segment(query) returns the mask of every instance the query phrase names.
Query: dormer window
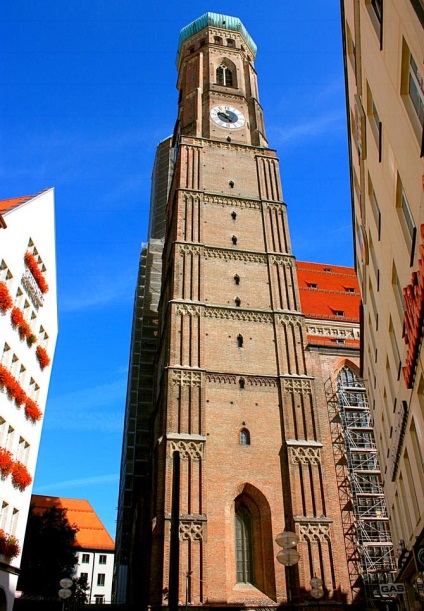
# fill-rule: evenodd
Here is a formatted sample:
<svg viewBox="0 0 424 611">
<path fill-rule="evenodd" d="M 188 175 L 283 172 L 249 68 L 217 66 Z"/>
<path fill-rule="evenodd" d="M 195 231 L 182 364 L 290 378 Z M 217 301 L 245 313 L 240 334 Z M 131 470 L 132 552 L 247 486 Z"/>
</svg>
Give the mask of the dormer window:
<svg viewBox="0 0 424 611">
<path fill-rule="evenodd" d="M 349 293 L 355 293 L 355 289 L 352 287 L 345 287 L 345 290 Z"/>
<path fill-rule="evenodd" d="M 340 310 L 334 310 L 334 315 L 340 317 L 344 317 L 345 314 L 344 311 Z"/>
<path fill-rule="evenodd" d="M 308 287 L 313 289 L 317 289 L 318 287 L 319 286 L 315 283 L 308 283 Z"/>
<path fill-rule="evenodd" d="M 330 269 L 332 268 L 326 267 L 322 270 L 327 273 L 331 273 L 332 270 Z"/>
<path fill-rule="evenodd" d="M 216 81 L 218 85 L 228 86 L 229 87 L 233 86 L 233 75 L 230 69 L 224 64 L 223 64 L 217 68 L 216 73 Z"/>
</svg>

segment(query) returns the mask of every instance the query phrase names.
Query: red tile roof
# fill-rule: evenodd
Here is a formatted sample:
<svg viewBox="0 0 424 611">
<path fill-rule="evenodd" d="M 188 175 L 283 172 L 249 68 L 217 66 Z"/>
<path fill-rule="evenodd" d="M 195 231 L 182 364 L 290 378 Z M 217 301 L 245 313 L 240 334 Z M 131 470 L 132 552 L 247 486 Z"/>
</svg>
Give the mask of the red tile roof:
<svg viewBox="0 0 424 611">
<path fill-rule="evenodd" d="M 359 323 L 359 314 L 360 296 L 358 282 L 353 268 L 340 266 L 296 261 L 300 297 L 302 310 L 306 317 L 327 320 L 334 320 Z"/>
<path fill-rule="evenodd" d="M 2 200 L 0 200 L 0 215 L 32 199 L 35 195 L 31 195 L 27 196 L 18 197 Z"/>
<path fill-rule="evenodd" d="M 66 510 L 67 517 L 71 525 L 76 525 L 79 530 L 76 536 L 76 547 L 84 549 L 114 551 L 114 542 L 97 515 L 91 505 L 87 500 L 53 497 L 33 494 L 31 498 L 31 504 L 34 505 L 36 513 L 42 513 L 49 508 L 53 506 Z"/>
<path fill-rule="evenodd" d="M 25 203 L 36 197 L 42 193 L 49 190 L 49 187 L 35 194 L 31 195 L 24 196 L 11 198 L 0 200 L 0 215 L 5 213 L 19 206 L 24 203 Z"/>
</svg>

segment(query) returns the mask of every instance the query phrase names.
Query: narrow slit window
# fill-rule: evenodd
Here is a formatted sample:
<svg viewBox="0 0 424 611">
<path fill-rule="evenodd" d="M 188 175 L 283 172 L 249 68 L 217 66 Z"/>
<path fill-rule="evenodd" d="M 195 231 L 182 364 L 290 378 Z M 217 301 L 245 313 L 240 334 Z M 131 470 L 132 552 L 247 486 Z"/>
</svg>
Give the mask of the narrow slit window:
<svg viewBox="0 0 424 611">
<path fill-rule="evenodd" d="M 250 445 L 250 434 L 248 429 L 244 428 L 240 430 L 240 445 L 241 445 L 245 446 Z"/>
<path fill-rule="evenodd" d="M 243 347 L 243 337 L 240 333 L 237 337 L 237 345 L 239 348 Z"/>
</svg>

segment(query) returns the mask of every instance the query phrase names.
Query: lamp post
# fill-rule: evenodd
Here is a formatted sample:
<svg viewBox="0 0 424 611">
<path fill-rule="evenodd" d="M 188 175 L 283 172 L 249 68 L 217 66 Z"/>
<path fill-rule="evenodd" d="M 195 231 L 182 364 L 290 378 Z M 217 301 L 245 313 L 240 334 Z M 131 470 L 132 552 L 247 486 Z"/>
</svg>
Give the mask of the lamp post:
<svg viewBox="0 0 424 611">
<path fill-rule="evenodd" d="M 287 568 L 286 574 L 287 576 L 287 590 L 289 606 L 291 610 L 293 609 L 292 602 L 292 597 L 290 577 L 290 567 L 297 564 L 300 558 L 300 556 L 296 549 L 294 549 L 297 544 L 299 539 L 296 533 L 289 531 L 285 531 L 277 535 L 276 542 L 282 549 L 277 554 L 277 560 Z"/>
<path fill-rule="evenodd" d="M 311 590 L 311 596 L 317 600 L 318 606 L 318 610 L 320 605 L 320 600 L 323 596 L 324 595 L 323 584 L 322 580 L 315 576 L 310 580 Z"/>
</svg>

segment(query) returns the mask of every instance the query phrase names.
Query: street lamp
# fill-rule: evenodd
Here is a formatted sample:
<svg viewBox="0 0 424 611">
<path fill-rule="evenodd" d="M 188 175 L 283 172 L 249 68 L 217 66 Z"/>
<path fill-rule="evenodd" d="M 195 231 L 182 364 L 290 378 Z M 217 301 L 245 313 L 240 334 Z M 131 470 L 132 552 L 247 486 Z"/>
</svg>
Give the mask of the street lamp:
<svg viewBox="0 0 424 611">
<path fill-rule="evenodd" d="M 315 576 L 310 580 L 311 590 L 311 596 L 317 600 L 318 604 L 318 609 L 320 605 L 320 600 L 323 596 L 324 595 L 323 584 L 322 580 Z"/>
<path fill-rule="evenodd" d="M 290 567 L 297 564 L 300 558 L 300 556 L 296 549 L 294 549 L 298 542 L 299 538 L 296 533 L 289 531 L 285 531 L 277 535 L 276 542 L 282 549 L 277 554 L 277 560 L 287 568 L 286 574 L 287 576 L 287 590 L 290 609 L 292 609 L 292 596 L 290 578 Z"/>
</svg>

